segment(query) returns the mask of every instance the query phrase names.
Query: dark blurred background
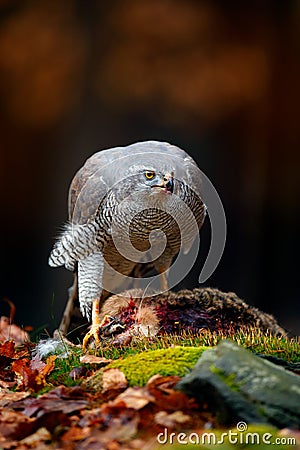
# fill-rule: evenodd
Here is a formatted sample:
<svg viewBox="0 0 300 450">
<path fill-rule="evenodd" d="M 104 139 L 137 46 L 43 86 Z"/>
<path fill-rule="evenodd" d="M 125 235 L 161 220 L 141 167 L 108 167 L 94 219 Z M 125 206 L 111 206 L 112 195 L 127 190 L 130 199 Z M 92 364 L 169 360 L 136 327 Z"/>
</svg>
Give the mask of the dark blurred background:
<svg viewBox="0 0 300 450">
<path fill-rule="evenodd" d="M 169 141 L 187 150 L 214 184 L 222 199 L 228 222 L 228 234 L 225 252 L 218 268 L 206 284 L 227 291 L 234 291 L 249 303 L 275 315 L 281 324 L 293 334 L 300 334 L 299 307 L 299 213 L 300 127 L 299 120 L 300 88 L 300 4 L 298 0 L 241 1 L 141 0 L 137 1 L 51 0 L 0 0 L 0 64 L 1 226 L 0 311 L 4 311 L 2 298 L 8 297 L 17 307 L 16 323 L 26 325 L 54 327 L 59 320 L 66 298 L 66 288 L 71 284 L 72 274 L 63 269 L 52 269 L 47 266 L 48 254 L 61 225 L 67 218 L 67 192 L 72 177 L 88 156 L 100 149 L 150 139 Z M 194 287 L 208 247 L 210 226 L 207 221 L 202 234 L 203 249 L 198 264 L 180 287 Z"/>
</svg>

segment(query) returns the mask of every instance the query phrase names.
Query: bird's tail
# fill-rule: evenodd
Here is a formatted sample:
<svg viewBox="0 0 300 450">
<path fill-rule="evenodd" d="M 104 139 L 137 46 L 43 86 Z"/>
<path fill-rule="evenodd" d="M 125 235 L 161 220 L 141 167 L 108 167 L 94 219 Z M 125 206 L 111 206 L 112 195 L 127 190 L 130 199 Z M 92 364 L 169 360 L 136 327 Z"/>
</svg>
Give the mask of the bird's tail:
<svg viewBox="0 0 300 450">
<path fill-rule="evenodd" d="M 67 224 L 63 232 L 55 244 L 49 256 L 48 263 L 51 267 L 65 266 L 69 270 L 74 271 L 76 264 L 76 262 L 88 256 L 96 250 L 99 250 L 95 238 L 94 240 L 95 230 L 92 224 L 81 225 Z"/>
</svg>

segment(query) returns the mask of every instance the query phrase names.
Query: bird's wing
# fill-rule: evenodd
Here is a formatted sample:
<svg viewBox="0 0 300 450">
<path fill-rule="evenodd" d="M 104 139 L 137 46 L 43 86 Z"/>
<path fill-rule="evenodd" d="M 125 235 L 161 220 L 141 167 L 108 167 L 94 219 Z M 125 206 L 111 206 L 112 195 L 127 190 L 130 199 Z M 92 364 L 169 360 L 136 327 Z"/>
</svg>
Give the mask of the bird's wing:
<svg viewBox="0 0 300 450">
<path fill-rule="evenodd" d="M 103 200 L 113 183 L 112 171 L 112 164 L 121 154 L 121 148 L 105 150 L 96 153 L 89 158 L 81 169 L 77 172 L 72 181 L 69 191 L 68 209 L 69 213 L 69 221 L 73 223 L 84 224 L 91 220 L 95 215 L 99 205 Z"/>
</svg>

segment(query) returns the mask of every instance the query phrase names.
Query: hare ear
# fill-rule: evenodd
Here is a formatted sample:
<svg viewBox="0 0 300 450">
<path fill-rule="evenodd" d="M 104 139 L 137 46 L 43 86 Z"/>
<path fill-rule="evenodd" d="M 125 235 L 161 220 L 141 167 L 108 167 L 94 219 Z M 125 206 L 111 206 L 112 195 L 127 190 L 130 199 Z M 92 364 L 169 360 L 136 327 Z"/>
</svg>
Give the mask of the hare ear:
<svg viewBox="0 0 300 450">
<path fill-rule="evenodd" d="M 225 247 L 227 227 L 225 213 L 221 200 L 215 188 L 206 175 L 202 171 L 201 175 L 202 179 L 201 193 L 201 197 L 206 206 L 211 225 L 211 242 L 209 252 L 198 279 L 199 283 L 204 283 L 213 273 L 217 267 L 221 259 Z"/>
</svg>

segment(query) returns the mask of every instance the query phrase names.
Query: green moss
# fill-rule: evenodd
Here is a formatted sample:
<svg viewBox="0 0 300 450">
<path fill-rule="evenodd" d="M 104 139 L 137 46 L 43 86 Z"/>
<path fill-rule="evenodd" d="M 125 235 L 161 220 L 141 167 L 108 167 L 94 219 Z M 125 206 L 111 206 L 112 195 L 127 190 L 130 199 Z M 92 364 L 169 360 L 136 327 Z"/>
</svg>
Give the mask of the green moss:
<svg viewBox="0 0 300 450">
<path fill-rule="evenodd" d="M 64 357 L 58 356 L 55 361 L 55 367 L 48 377 L 47 380 L 50 385 L 57 386 L 62 384 L 66 386 L 74 386 L 80 384 L 80 379 L 75 380 L 69 376 L 70 373 L 74 368 L 82 366 L 80 362 L 80 357 L 82 352 L 81 349 L 76 349 L 69 347 L 65 346 L 64 350 L 68 356 Z"/>
<path fill-rule="evenodd" d="M 248 330 L 232 333 L 212 332 L 208 330 L 202 330 L 196 334 L 182 332 L 177 335 L 162 335 L 151 338 L 134 336 L 128 345 L 112 346 L 110 341 L 103 340 L 99 348 L 88 351 L 89 353 L 115 360 L 110 366 L 119 367 L 127 376 L 131 384 L 141 385 L 148 381 L 151 375 L 158 373 L 165 375 L 176 375 L 183 376 L 191 369 L 201 355 L 203 351 L 218 344 L 221 340 L 229 338 L 241 346 L 250 350 L 254 353 L 262 353 L 280 357 L 289 362 L 300 362 L 300 338 L 290 338 L 274 336 L 268 333 L 264 334 L 258 328 L 249 328 Z M 47 379 L 50 384 L 55 386 L 59 384 L 73 385 L 80 383 L 80 379 L 75 381 L 68 376 L 73 368 L 81 366 L 80 357 L 83 353 L 81 348 L 70 347 L 65 343 L 61 351 L 67 354 L 66 358 L 58 357 L 55 362 L 55 368 Z M 232 384 L 235 380 L 229 380 Z M 147 370 L 146 374 L 142 373 Z"/>
<path fill-rule="evenodd" d="M 279 357 L 289 362 L 300 362 L 300 338 L 289 338 L 281 336 L 275 336 L 269 333 L 263 333 L 257 328 L 253 327 L 249 327 L 249 329 L 237 332 L 212 332 L 208 330 L 202 330 L 195 334 L 183 332 L 177 335 L 163 335 L 154 337 L 150 339 L 146 337 L 133 337 L 130 344 L 118 347 L 112 346 L 110 342 L 103 341 L 98 349 L 93 353 L 111 359 L 116 359 L 130 355 L 137 354 L 150 350 L 167 349 L 173 346 L 188 347 L 198 347 L 203 346 L 212 347 L 216 345 L 221 341 L 225 339 L 230 339 L 243 347 L 248 349 L 257 354 L 264 354 Z"/>
<path fill-rule="evenodd" d="M 221 379 L 232 391 L 236 391 L 236 392 L 240 391 L 240 387 L 246 382 L 244 381 L 239 381 L 239 383 L 236 379 L 236 374 L 234 373 L 227 374 L 221 369 L 212 364 L 210 367 L 211 372 L 213 373 Z"/>
<path fill-rule="evenodd" d="M 241 383 L 236 382 L 236 376 L 234 373 L 228 374 L 227 375 L 224 371 L 217 367 L 211 364 L 210 369 L 212 373 L 213 373 L 221 379 L 232 391 L 237 391 L 237 393 L 240 389 Z"/>
<path fill-rule="evenodd" d="M 127 358 L 115 361 L 108 366 L 110 368 L 117 368 L 123 371 L 128 381 L 130 386 L 144 386 L 153 375 L 158 374 L 165 376 L 171 375 L 184 376 L 192 369 L 204 351 L 208 349 L 208 347 L 174 347 L 176 348 L 163 349 L 148 351 L 138 354 L 126 357 Z"/>
</svg>

